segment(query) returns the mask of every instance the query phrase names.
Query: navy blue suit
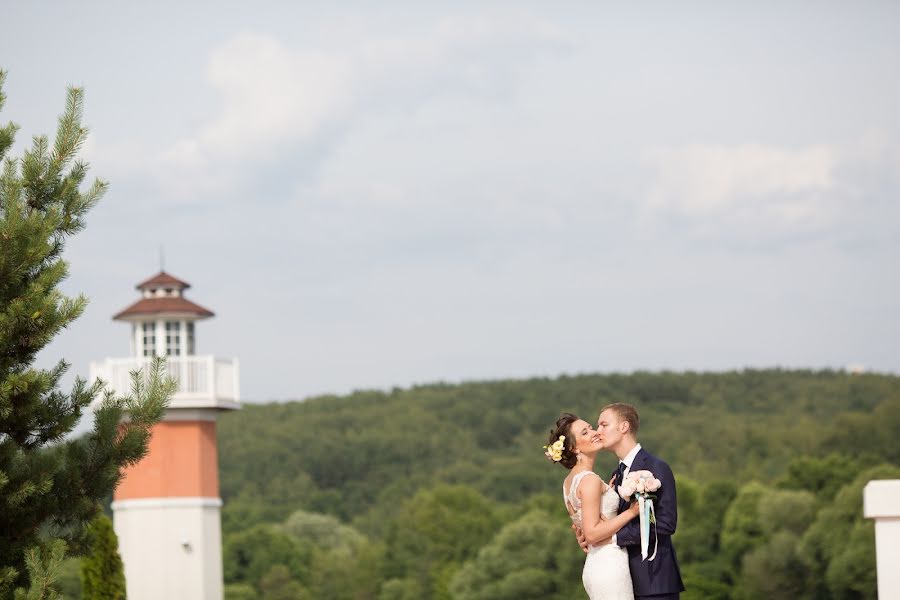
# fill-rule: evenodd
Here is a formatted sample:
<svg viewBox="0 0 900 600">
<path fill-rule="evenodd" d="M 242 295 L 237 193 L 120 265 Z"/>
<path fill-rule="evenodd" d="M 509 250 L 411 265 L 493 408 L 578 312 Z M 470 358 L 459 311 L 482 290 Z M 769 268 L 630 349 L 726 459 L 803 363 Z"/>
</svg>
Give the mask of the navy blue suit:
<svg viewBox="0 0 900 600">
<path fill-rule="evenodd" d="M 668 464 L 647 452 L 642 448 L 635 457 L 628 472 L 647 470 L 652 472 L 662 485 L 656 493 L 654 504 L 656 523 L 651 525 L 649 555 L 652 555 L 655 537 L 654 532 L 658 535 L 658 549 L 654 561 L 643 560 L 641 556 L 639 519 L 633 519 L 618 531 L 616 538 L 618 545 L 627 548 L 631 575 L 636 597 L 676 597 L 680 592 L 685 590 L 671 537 L 676 530 L 677 518 L 677 500 L 674 476 Z M 620 513 L 628 508 L 628 503 L 622 499 L 619 508 Z M 618 480 L 615 485 L 622 484 Z"/>
</svg>

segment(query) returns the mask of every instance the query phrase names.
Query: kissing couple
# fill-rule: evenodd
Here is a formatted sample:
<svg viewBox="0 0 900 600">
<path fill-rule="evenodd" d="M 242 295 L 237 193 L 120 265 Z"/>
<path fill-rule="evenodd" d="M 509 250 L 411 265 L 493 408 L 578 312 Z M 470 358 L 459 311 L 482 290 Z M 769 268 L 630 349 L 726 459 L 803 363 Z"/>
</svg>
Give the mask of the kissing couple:
<svg viewBox="0 0 900 600">
<path fill-rule="evenodd" d="M 563 482 L 563 498 L 579 543 L 587 554 L 581 580 L 590 600 L 677 599 L 684 588 L 671 536 L 676 532 L 677 506 L 675 479 L 668 464 L 644 450 L 637 441 L 640 419 L 636 409 L 629 404 L 615 403 L 601 408 L 596 429 L 586 421 L 571 413 L 563 413 L 551 431 L 546 456 L 570 471 Z M 608 484 L 593 472 L 595 459 L 602 450 L 614 453 L 620 461 Z"/>
</svg>

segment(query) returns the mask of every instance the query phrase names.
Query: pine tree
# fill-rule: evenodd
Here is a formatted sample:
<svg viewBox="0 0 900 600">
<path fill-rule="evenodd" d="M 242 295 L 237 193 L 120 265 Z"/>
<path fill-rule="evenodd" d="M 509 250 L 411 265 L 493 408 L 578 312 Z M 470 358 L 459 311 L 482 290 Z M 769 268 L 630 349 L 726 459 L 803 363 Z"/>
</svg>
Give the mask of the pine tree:
<svg viewBox="0 0 900 600">
<path fill-rule="evenodd" d="M 57 334 L 81 314 L 88 300 L 82 296 L 67 298 L 56 288 L 68 273 L 62 254 L 66 240 L 83 228 L 85 215 L 104 193 L 108 185 L 99 179 L 82 192 L 87 165 L 75 158 L 88 133 L 81 123 L 83 90 L 70 87 L 52 149 L 46 136 L 35 136 L 31 147 L 20 160 L 7 157 L 17 128 L 13 123 L 0 127 L 0 263 L 0 597 L 10 597 L 13 587 L 29 585 L 29 571 L 40 566 L 36 557 L 47 557 L 53 539 L 62 539 L 73 553 L 84 553 L 86 524 L 97 514 L 99 501 L 108 496 L 118 483 L 122 467 L 136 463 L 146 453 L 151 426 L 160 420 L 176 384 L 163 375 L 163 363 L 157 360 L 147 381 L 133 373 L 131 396 L 116 397 L 99 383 L 89 385 L 78 377 L 70 393 L 63 393 L 56 386 L 69 365 L 63 360 L 48 371 L 32 367 L 37 353 Z M 93 431 L 80 439 L 63 441 L 95 398 L 99 400 Z M 4 104 L 3 86 L 5 72 L 0 71 L 0 110 Z M 42 586 L 31 578 L 31 589 Z"/>
<path fill-rule="evenodd" d="M 82 559 L 81 568 L 82 592 L 84 600 L 124 600 L 126 596 L 125 580 L 122 560 L 118 552 L 118 541 L 110 519 L 101 512 L 92 522 L 89 528 L 89 541 L 91 548 L 90 554 Z"/>
</svg>

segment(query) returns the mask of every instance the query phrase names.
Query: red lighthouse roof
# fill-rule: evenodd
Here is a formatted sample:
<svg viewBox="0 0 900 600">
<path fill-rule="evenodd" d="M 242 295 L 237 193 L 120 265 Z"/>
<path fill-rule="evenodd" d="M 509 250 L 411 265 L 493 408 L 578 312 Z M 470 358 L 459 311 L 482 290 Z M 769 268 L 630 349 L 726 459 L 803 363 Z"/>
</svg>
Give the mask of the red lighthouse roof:
<svg viewBox="0 0 900 600">
<path fill-rule="evenodd" d="M 191 285 L 162 271 L 156 275 L 140 283 L 136 287 L 143 292 L 144 297 L 113 316 L 113 320 L 136 320 L 144 316 L 162 315 L 185 316 L 200 319 L 214 316 L 213 312 L 183 297 L 183 291 Z"/>
<path fill-rule="evenodd" d="M 126 320 L 132 317 L 160 314 L 187 315 L 203 318 L 215 316 L 213 312 L 184 298 L 178 297 L 164 297 L 160 298 L 144 298 L 129 306 L 114 316 L 113 320 Z"/>
<path fill-rule="evenodd" d="M 174 277 L 164 271 L 160 271 L 158 274 L 136 285 L 136 289 L 141 290 L 153 290 L 162 288 L 167 289 L 175 289 L 182 290 L 191 287 L 189 283 L 185 282 Z"/>
</svg>

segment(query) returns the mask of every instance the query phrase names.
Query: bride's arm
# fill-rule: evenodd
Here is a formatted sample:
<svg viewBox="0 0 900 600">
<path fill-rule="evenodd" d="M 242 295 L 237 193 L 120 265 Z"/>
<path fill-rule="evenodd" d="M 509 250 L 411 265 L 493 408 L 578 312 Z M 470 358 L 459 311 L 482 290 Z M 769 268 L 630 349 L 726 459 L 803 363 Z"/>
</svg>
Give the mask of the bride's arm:
<svg viewBox="0 0 900 600">
<path fill-rule="evenodd" d="M 639 510 L 637 503 L 633 503 L 627 510 L 610 520 L 606 520 L 601 517 L 600 510 L 603 483 L 599 477 L 586 477 L 578 487 L 578 491 L 581 496 L 582 504 L 582 516 L 583 534 L 588 544 L 593 545 L 609 538 L 631 520 L 638 515 Z"/>
</svg>

